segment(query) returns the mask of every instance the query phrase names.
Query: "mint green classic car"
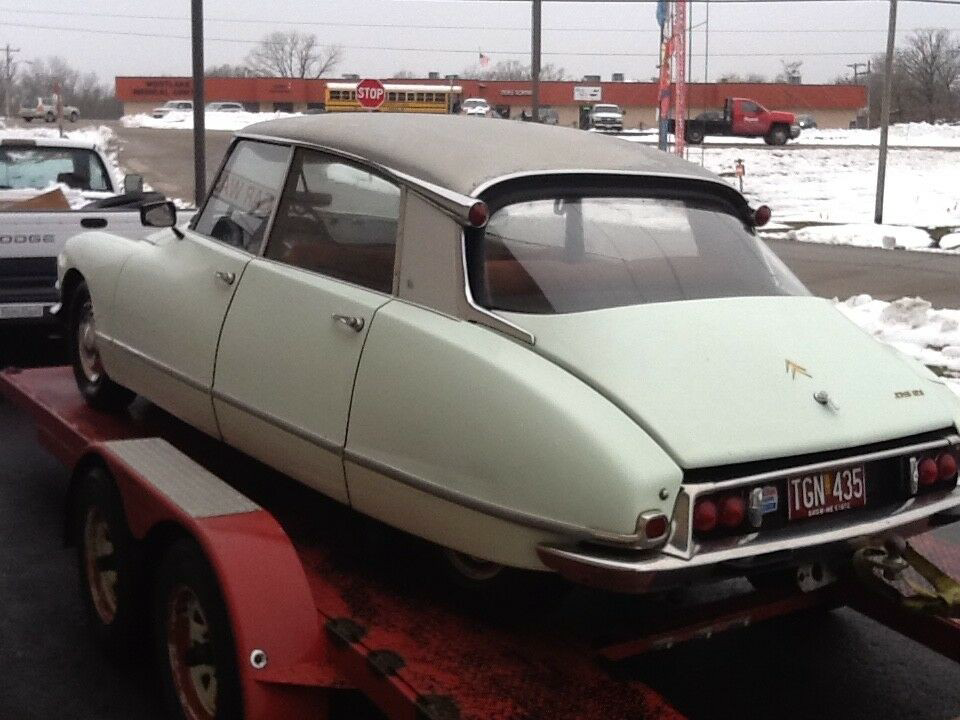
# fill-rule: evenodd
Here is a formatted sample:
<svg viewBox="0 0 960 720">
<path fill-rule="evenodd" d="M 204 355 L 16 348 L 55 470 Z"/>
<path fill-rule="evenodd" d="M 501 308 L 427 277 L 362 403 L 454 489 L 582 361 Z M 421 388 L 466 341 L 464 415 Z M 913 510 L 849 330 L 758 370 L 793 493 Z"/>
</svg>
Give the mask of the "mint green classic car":
<svg viewBox="0 0 960 720">
<path fill-rule="evenodd" d="M 813 297 L 754 233 L 758 215 L 732 187 L 696 165 L 613 138 L 529 123 L 478 123 L 461 117 L 388 114 L 329 114 L 253 124 L 235 138 L 205 203 L 187 227 L 179 228 L 171 204 L 143 208 L 143 223 L 160 228 L 142 240 L 91 232 L 68 241 L 59 270 L 77 381 L 84 396 L 97 408 L 121 408 L 138 393 L 196 427 L 361 513 L 436 544 L 462 580 L 483 587 L 519 570 L 556 571 L 570 580 L 620 591 L 645 592 L 682 583 L 825 563 L 877 535 L 914 533 L 950 518 L 960 499 L 957 481 L 959 403 L 935 375 L 860 331 L 826 300 Z"/>
</svg>

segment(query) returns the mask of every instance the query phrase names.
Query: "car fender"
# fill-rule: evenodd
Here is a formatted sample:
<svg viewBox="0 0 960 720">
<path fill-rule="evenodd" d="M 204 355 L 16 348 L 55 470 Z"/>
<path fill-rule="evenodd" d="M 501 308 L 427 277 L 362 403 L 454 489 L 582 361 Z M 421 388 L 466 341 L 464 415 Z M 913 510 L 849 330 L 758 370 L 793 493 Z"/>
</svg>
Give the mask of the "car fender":
<svg viewBox="0 0 960 720">
<path fill-rule="evenodd" d="M 442 496 L 449 503 L 557 535 L 634 535 L 640 513 L 659 510 L 670 517 L 683 472 L 635 422 L 595 390 L 528 346 L 489 329 L 401 301 L 392 301 L 379 310 L 371 325 L 358 368 L 345 451 L 351 501 L 357 509 L 403 529 L 410 517 L 421 515 L 415 532 L 447 546 L 488 557 L 467 538 L 430 535 L 429 527 L 444 525 L 451 534 L 460 531 L 448 518 L 422 519 L 428 511 L 418 504 L 420 495 Z M 388 506 L 380 501 L 391 480 L 409 487 L 411 491 Z M 351 472 L 351 463 L 376 471 L 381 477 L 355 482 L 360 473 Z M 429 512 L 440 513 L 435 503 Z"/>
</svg>

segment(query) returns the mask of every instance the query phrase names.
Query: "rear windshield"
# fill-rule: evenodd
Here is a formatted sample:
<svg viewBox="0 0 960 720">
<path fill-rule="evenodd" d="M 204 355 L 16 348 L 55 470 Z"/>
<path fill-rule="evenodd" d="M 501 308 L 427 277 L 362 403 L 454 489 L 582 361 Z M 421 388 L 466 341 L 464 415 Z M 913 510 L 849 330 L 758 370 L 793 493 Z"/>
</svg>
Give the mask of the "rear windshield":
<svg viewBox="0 0 960 720">
<path fill-rule="evenodd" d="M 524 313 L 567 313 L 647 303 L 736 296 L 802 295 L 809 293 L 786 267 L 725 205 L 702 201 L 636 197 L 593 197 L 533 200 L 508 205 L 494 212 L 481 241 L 481 251 L 472 253 L 472 261 L 483 265 L 472 269 L 473 292 L 481 303 L 491 308 Z"/>
<path fill-rule="evenodd" d="M 0 146 L 0 190 L 29 188 L 44 189 L 59 182 L 79 190 L 98 191 L 112 191 L 106 169 L 96 153 L 85 149 L 24 146 Z"/>
</svg>

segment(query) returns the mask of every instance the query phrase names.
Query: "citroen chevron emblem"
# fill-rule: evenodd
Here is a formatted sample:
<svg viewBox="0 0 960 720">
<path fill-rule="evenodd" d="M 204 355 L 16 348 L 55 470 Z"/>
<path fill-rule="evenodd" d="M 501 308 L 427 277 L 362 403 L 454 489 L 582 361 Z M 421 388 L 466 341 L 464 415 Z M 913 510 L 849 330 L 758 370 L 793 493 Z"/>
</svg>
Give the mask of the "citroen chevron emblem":
<svg viewBox="0 0 960 720">
<path fill-rule="evenodd" d="M 785 362 L 786 372 L 790 374 L 795 381 L 797 374 L 805 376 L 805 377 L 812 378 L 805 368 L 786 358 Z"/>
</svg>

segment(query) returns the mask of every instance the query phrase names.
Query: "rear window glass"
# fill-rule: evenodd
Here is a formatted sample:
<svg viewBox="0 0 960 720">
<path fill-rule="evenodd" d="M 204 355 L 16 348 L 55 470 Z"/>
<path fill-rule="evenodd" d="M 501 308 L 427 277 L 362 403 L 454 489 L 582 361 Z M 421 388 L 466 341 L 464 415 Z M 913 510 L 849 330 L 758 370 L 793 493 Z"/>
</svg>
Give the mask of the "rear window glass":
<svg viewBox="0 0 960 720">
<path fill-rule="evenodd" d="M 24 146 L 0 146 L 0 189 L 44 189 L 57 183 L 63 183 L 72 188 L 88 191 L 111 191 L 110 181 L 105 167 L 96 153 L 85 149 Z"/>
<path fill-rule="evenodd" d="M 516 312 L 537 313 L 566 313 L 638 304 L 721 297 L 808 294 L 805 288 L 777 257 L 722 205 L 700 201 L 634 197 L 594 197 L 535 200 L 508 205 L 495 212 L 486 228 L 479 253 L 472 253 L 471 261 L 483 263 L 471 273 L 474 295 L 488 307 Z"/>
</svg>

